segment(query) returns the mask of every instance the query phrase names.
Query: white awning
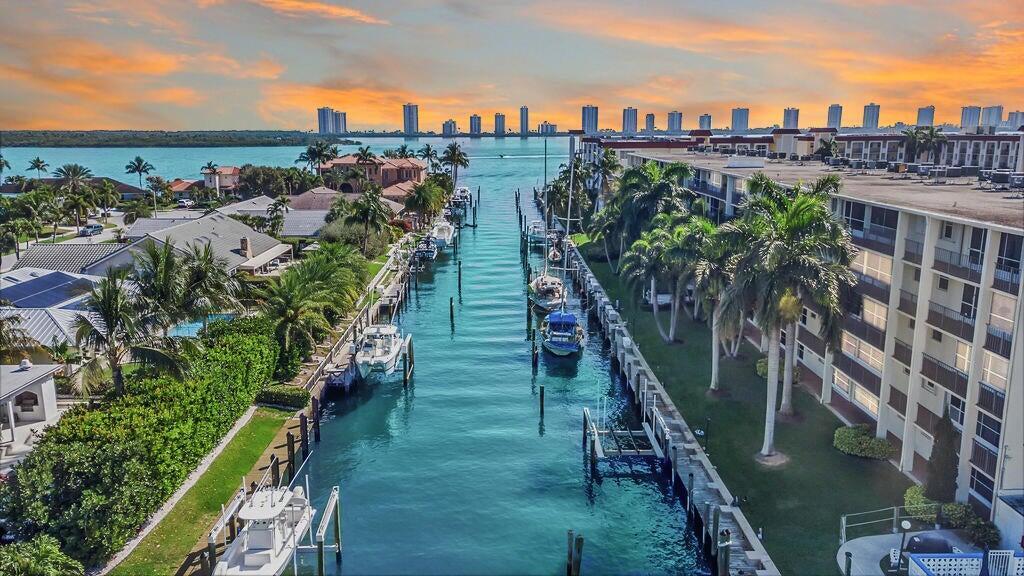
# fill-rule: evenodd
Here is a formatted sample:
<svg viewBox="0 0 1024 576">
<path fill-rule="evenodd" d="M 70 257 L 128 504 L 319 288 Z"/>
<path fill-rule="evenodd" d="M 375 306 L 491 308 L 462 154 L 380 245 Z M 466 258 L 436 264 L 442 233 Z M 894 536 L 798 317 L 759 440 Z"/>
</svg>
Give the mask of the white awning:
<svg viewBox="0 0 1024 576">
<path fill-rule="evenodd" d="M 238 268 L 245 271 L 251 271 L 260 268 L 276 258 L 291 252 L 291 245 L 287 244 L 279 244 L 248 260 L 239 265 Z"/>
</svg>

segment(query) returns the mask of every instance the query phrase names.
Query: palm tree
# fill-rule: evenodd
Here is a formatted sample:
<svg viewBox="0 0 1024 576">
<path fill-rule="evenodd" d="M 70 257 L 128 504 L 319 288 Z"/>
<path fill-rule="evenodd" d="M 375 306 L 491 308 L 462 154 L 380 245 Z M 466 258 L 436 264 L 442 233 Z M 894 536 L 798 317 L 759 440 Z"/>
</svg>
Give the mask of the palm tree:
<svg viewBox="0 0 1024 576">
<path fill-rule="evenodd" d="M 153 165 L 146 161 L 141 156 L 137 156 L 125 166 L 126 174 L 137 174 L 139 178 L 139 188 L 143 189 L 143 176 L 148 174 L 156 168 Z"/>
<path fill-rule="evenodd" d="M 93 176 L 89 169 L 81 165 L 72 163 L 63 165 L 57 168 L 52 174 L 61 180 L 61 190 L 67 195 L 73 195 L 77 194 L 83 189 L 87 187 Z"/>
<path fill-rule="evenodd" d="M 700 235 L 702 241 L 698 247 L 696 259 L 693 264 L 693 275 L 695 298 L 698 294 L 702 297 L 706 309 L 710 311 L 712 339 L 712 368 L 709 389 L 716 392 L 719 388 L 719 365 L 722 340 L 723 307 L 721 302 L 726 296 L 731 282 L 733 255 L 719 228 L 715 228 L 707 218 L 700 217 L 690 225 L 704 227 L 708 232 Z"/>
<path fill-rule="evenodd" d="M 601 156 L 595 164 L 592 173 L 599 178 L 601 197 L 607 200 L 610 196 L 612 192 L 615 180 L 623 168 L 614 149 L 610 148 L 604 148 Z"/>
<path fill-rule="evenodd" d="M 40 203 L 38 207 L 39 214 L 42 219 L 52 225 L 52 241 L 56 243 L 56 236 L 59 224 L 66 215 L 66 212 L 61 204 L 53 196 L 46 196 Z"/>
<path fill-rule="evenodd" d="M 144 250 L 134 254 L 134 268 L 133 279 L 137 288 L 136 294 L 152 321 L 166 337 L 169 328 L 185 317 L 183 303 L 185 290 L 182 260 L 172 242 L 159 243 L 150 242 L 145 245 Z"/>
<path fill-rule="evenodd" d="M 124 224 L 129 225 L 141 218 L 148 218 L 152 216 L 152 207 L 145 201 L 141 199 L 137 199 L 128 202 L 122 205 Z"/>
<path fill-rule="evenodd" d="M 836 157 L 838 154 L 839 149 L 838 144 L 834 138 L 830 138 L 826 140 L 823 139 L 815 153 L 823 158 Z"/>
<path fill-rule="evenodd" d="M 405 159 L 406 158 L 411 158 L 416 156 L 412 149 L 406 144 L 401 144 L 395 151 L 396 157 Z"/>
<path fill-rule="evenodd" d="M 120 201 L 120 195 L 112 182 L 108 180 L 104 180 L 95 192 L 94 201 L 102 207 L 104 223 L 107 223 L 109 209 L 117 206 Z"/>
<path fill-rule="evenodd" d="M 657 279 L 664 266 L 664 257 L 669 234 L 661 229 L 654 229 L 643 233 L 630 247 L 623 257 L 622 270 L 630 284 L 643 283 L 648 283 L 651 296 L 653 314 L 658 331 L 662 338 L 666 343 L 670 341 L 667 333 L 662 325 L 658 315 L 657 286 Z"/>
<path fill-rule="evenodd" d="M 458 179 L 458 168 L 467 168 L 469 165 L 469 158 L 462 150 L 460 145 L 455 142 L 451 142 L 446 148 L 440 159 L 441 164 L 449 167 L 449 171 L 452 178 L 453 185 L 457 185 Z"/>
<path fill-rule="evenodd" d="M 427 180 L 414 185 L 409 196 L 405 200 L 405 208 L 423 216 L 420 223 L 429 222 L 444 206 L 444 192 L 436 183 L 431 180 Z"/>
<path fill-rule="evenodd" d="M 5 358 L 14 356 L 19 353 L 39 348 L 39 343 L 32 339 L 26 330 L 21 325 L 22 319 L 17 313 L 13 313 L 6 315 L 0 314 L 0 357 Z"/>
<path fill-rule="evenodd" d="M 416 155 L 418 157 L 426 162 L 428 166 L 428 170 L 432 173 L 439 162 L 439 156 L 435 148 L 431 144 L 426 144 L 420 148 Z"/>
<path fill-rule="evenodd" d="M 624 222 L 627 233 L 627 239 L 635 238 L 658 213 L 682 209 L 692 193 L 688 193 L 682 186 L 684 181 L 694 176 L 692 167 L 684 163 L 673 163 L 662 168 L 653 162 L 648 162 L 640 166 L 632 167 L 624 171 L 620 180 L 619 193 L 622 197 Z"/>
<path fill-rule="evenodd" d="M 127 362 L 138 362 L 180 377 L 188 371 L 187 357 L 176 350 L 172 340 L 161 341 L 150 334 L 151 320 L 141 311 L 137 300 L 127 286 L 127 276 L 124 270 L 111 269 L 95 286 L 86 300 L 87 312 L 79 314 L 75 321 L 76 331 L 76 347 L 94 355 L 82 365 L 83 381 L 90 387 L 103 379 L 106 369 L 112 373 L 115 394 L 121 395 L 124 390 L 123 365 Z"/>
<path fill-rule="evenodd" d="M 324 315 L 325 309 L 337 301 L 329 286 L 324 282 L 310 282 L 308 276 L 299 271 L 307 264 L 304 262 L 274 279 L 258 292 L 261 310 L 275 323 L 275 333 L 281 348 L 281 357 L 289 357 L 294 346 L 301 345 L 301 340 L 310 345 L 316 341 L 315 333 L 329 330 L 330 326 Z"/>
<path fill-rule="evenodd" d="M 351 203 L 348 214 L 344 217 L 347 224 L 358 224 L 364 226 L 364 233 L 361 250 L 364 255 L 366 253 L 367 243 L 371 231 L 377 233 L 384 230 L 390 220 L 390 212 L 382 200 L 382 196 L 378 186 L 372 184 L 360 198 Z"/>
<path fill-rule="evenodd" d="M 41 179 L 41 172 L 46 170 L 50 167 L 44 160 L 37 156 L 30 161 L 28 169 L 31 170 L 35 170 L 37 173 L 37 179 Z"/>
<path fill-rule="evenodd" d="M 904 138 L 904 162 L 915 163 L 920 152 L 921 136 L 921 132 L 919 128 L 909 128 L 902 131 Z"/>
<path fill-rule="evenodd" d="M 183 281 L 184 287 L 183 310 L 194 319 L 197 315 L 201 317 L 205 328 L 210 314 L 239 309 L 241 305 L 238 298 L 241 291 L 239 283 L 228 271 L 226 259 L 217 257 L 209 243 L 191 243 L 183 263 Z"/>
<path fill-rule="evenodd" d="M 206 174 L 211 174 L 214 180 L 216 196 L 218 199 L 220 196 L 220 188 L 219 190 L 220 180 L 218 170 L 218 165 L 213 161 L 209 161 L 201 168 L 201 173 Z"/>
<path fill-rule="evenodd" d="M 277 237 L 280 233 L 283 226 L 284 219 L 284 215 L 288 210 L 288 206 L 290 202 L 290 198 L 284 194 L 278 196 L 267 210 L 269 221 L 268 229 L 273 236 Z"/>
<path fill-rule="evenodd" d="M 928 160 L 933 162 L 944 144 L 948 141 L 948 138 L 939 130 L 932 126 L 918 128 L 921 149 L 928 154 Z"/>
<path fill-rule="evenodd" d="M 16 259 L 20 261 L 20 241 L 23 225 L 21 219 L 16 219 L 0 224 L 0 244 L 5 249 L 13 247 L 15 251 Z"/>
<path fill-rule="evenodd" d="M 82 216 L 96 207 L 91 192 L 88 188 L 83 188 L 78 192 L 65 196 L 63 206 L 63 208 L 69 213 L 75 214 L 76 230 L 80 232 Z"/>
<path fill-rule="evenodd" d="M 621 261 L 622 245 L 624 234 L 619 233 L 621 212 L 618 201 L 606 204 L 604 208 L 595 213 L 591 219 L 587 228 L 587 232 L 591 240 L 602 242 L 607 262 L 612 270 L 613 274 L 618 274 L 618 265 Z M 615 265 L 613 266 L 608 243 L 608 237 L 619 235 L 620 243 Z"/>
<path fill-rule="evenodd" d="M 4 170 L 8 170 L 12 168 L 8 160 L 5 159 L 1 153 L 0 155 L 0 176 L 2 176 Z"/>
</svg>

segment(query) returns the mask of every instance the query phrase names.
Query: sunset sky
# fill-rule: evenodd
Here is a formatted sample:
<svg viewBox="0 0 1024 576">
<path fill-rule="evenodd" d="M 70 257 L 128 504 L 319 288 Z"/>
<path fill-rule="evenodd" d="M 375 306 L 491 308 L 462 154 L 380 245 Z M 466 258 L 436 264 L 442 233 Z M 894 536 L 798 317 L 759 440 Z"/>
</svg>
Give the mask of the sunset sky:
<svg viewBox="0 0 1024 576">
<path fill-rule="evenodd" d="M 591 103 L 601 107 L 600 127 L 618 128 L 625 105 L 657 114 L 657 127 L 664 128 L 666 111 L 677 109 L 684 113 L 684 127 L 695 127 L 698 114 L 712 112 L 716 128 L 728 124 L 732 106 L 750 107 L 752 127 L 781 123 L 783 107 L 799 106 L 801 126 L 823 125 L 829 103 L 844 104 L 844 125 L 859 124 L 864 103 L 880 103 L 882 124 L 915 121 L 918 106 L 935 104 L 938 122 L 958 122 L 962 104 L 1004 104 L 1006 112 L 1024 109 L 1024 1 L 923 1 L 854 0 L 771 2 L 752 0 L 708 2 L 665 1 L 333 0 L 0 0 L 0 129 L 313 129 L 316 106 L 327 105 L 347 112 L 349 130 L 400 128 L 402 102 L 419 103 L 421 130 L 437 130 L 449 116 L 466 128 L 470 113 L 481 113 L 485 130 L 491 129 L 494 111 L 506 112 L 508 128 L 518 128 L 518 107 L 527 104 L 533 126 L 546 119 L 563 129 L 580 128 L 580 105 Z"/>
</svg>

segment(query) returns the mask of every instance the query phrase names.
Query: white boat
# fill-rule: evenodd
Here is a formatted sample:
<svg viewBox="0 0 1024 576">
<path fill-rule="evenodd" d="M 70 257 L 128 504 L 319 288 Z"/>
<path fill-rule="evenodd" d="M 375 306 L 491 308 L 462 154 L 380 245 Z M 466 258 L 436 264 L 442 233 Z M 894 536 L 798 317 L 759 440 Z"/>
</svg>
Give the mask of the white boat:
<svg viewBox="0 0 1024 576">
<path fill-rule="evenodd" d="M 541 328 L 544 349 L 557 356 L 568 356 L 580 352 L 583 347 L 584 332 L 575 315 L 562 310 L 553 312 L 546 317 Z"/>
<path fill-rule="evenodd" d="M 443 249 L 451 244 L 456 232 L 455 227 L 444 219 L 433 226 L 430 232 L 430 235 L 439 249 Z"/>
<path fill-rule="evenodd" d="M 529 298 L 532 303 L 539 308 L 546 311 L 551 311 L 559 308 L 562 304 L 564 296 L 564 286 L 563 282 L 560 278 L 544 273 L 542 273 L 532 280 L 528 286 Z"/>
<path fill-rule="evenodd" d="M 546 242 L 547 235 L 547 231 L 543 221 L 538 220 L 528 223 L 526 234 L 528 243 L 533 244 L 542 244 Z"/>
<path fill-rule="evenodd" d="M 290 489 L 286 487 L 275 488 L 268 486 L 256 491 L 240 508 L 238 517 L 244 524 L 238 536 L 228 547 L 218 560 L 213 574 L 225 576 L 244 575 L 256 575 L 275 576 L 284 572 L 303 537 L 309 529 L 315 512 L 301 486 Z"/>
<path fill-rule="evenodd" d="M 355 355 L 355 363 L 361 378 L 366 378 L 373 373 L 392 374 L 396 369 L 406 342 L 397 326 L 390 324 L 381 324 L 368 326 L 362 334 L 358 345 L 353 345 L 353 351 Z"/>
<path fill-rule="evenodd" d="M 438 254 L 438 245 L 428 236 L 423 239 L 417 246 L 414 253 L 419 260 L 435 260 Z"/>
<path fill-rule="evenodd" d="M 455 191 L 451 199 L 451 202 L 456 205 L 470 204 L 472 198 L 472 194 L 468 187 L 458 187 Z"/>
<path fill-rule="evenodd" d="M 547 255 L 548 261 L 552 263 L 557 263 L 562 260 L 562 253 L 556 247 L 552 247 L 549 251 Z"/>
</svg>

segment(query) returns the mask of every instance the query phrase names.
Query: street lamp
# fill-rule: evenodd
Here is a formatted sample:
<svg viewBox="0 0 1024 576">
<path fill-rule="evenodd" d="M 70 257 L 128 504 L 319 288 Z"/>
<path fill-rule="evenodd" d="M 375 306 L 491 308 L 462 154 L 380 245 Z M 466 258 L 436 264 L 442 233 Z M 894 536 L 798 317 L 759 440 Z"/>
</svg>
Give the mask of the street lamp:
<svg viewBox="0 0 1024 576">
<path fill-rule="evenodd" d="M 911 529 L 912 525 L 909 520 L 903 520 L 900 525 L 902 529 L 902 533 L 898 559 L 896 568 L 898 572 L 902 565 L 902 561 L 904 552 L 905 542 L 907 532 Z"/>
</svg>

